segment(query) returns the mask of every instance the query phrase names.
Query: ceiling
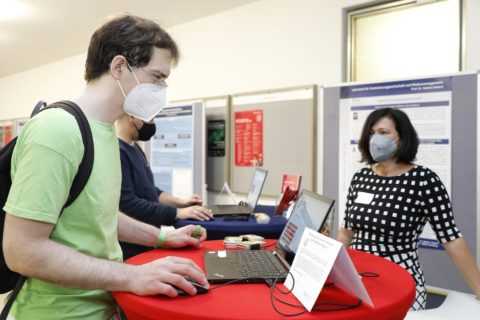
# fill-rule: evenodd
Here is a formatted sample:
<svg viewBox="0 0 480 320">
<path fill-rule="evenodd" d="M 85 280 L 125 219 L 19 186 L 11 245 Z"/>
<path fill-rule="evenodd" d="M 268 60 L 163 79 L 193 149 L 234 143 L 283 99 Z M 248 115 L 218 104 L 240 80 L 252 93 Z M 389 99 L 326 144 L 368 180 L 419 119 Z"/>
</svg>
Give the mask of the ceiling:
<svg viewBox="0 0 480 320">
<path fill-rule="evenodd" d="M 82 53 L 86 52 L 90 36 L 106 17 L 115 13 L 126 12 L 148 18 L 154 19 L 166 28 L 250 3 L 259 0 L 0 0 L 0 77 L 15 73 Z M 15 17 L 4 17 L 6 10 L 4 6 L 13 3 L 23 13 Z"/>
</svg>

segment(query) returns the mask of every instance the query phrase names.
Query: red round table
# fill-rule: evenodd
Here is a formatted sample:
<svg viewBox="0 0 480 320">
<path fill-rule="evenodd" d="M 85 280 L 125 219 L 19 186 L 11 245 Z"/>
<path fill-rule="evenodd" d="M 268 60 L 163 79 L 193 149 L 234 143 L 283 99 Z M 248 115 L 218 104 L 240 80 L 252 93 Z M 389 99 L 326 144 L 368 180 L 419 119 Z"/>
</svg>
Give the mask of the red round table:
<svg viewBox="0 0 480 320">
<path fill-rule="evenodd" d="M 174 298 L 159 295 L 155 296 L 138 296 L 134 294 L 125 292 L 114 292 L 113 295 L 124 311 L 129 320 L 150 319 L 186 319 L 190 320 L 215 319 L 286 319 L 292 317 L 285 317 L 275 312 L 270 299 L 270 288 L 265 284 L 230 284 L 220 288 L 211 290 L 207 293 L 194 296 L 181 296 Z M 374 304 L 373 308 L 363 304 L 358 307 L 348 310 L 326 312 L 320 311 L 307 312 L 294 319 L 304 319 L 403 319 L 415 297 L 415 285 L 412 277 L 407 271 L 394 263 L 373 255 L 353 250 L 347 250 L 358 272 L 372 272 L 380 275 L 375 278 L 361 278 Z M 200 267 L 204 269 L 203 251 L 212 250 L 223 250 L 223 241 L 219 240 L 203 241 L 201 250 L 189 248 L 178 250 L 153 250 L 130 258 L 126 263 L 138 265 L 160 258 L 171 255 L 189 258 L 196 262 Z M 351 305 L 356 303 L 358 299 L 344 292 L 333 285 L 323 287 L 317 303 L 330 302 Z M 298 313 L 300 309 L 278 303 L 274 304 L 284 313 Z M 281 299 L 296 304 L 300 304 L 292 294 L 282 295 L 277 290 L 274 294 Z M 284 285 L 278 284 L 281 289 L 285 290 Z M 211 288 L 218 286 L 212 283 Z M 322 310 L 328 308 L 321 305 Z M 273 240 L 268 241 L 272 244 Z"/>
</svg>

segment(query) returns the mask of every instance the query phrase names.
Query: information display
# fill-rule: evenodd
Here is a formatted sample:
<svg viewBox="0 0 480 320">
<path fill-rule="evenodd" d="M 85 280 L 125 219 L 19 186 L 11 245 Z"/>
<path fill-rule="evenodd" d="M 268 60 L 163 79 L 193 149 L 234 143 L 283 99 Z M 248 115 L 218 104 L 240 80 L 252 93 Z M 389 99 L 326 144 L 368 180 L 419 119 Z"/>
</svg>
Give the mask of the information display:
<svg viewBox="0 0 480 320">
<path fill-rule="evenodd" d="M 177 106 L 169 106 L 164 109 L 155 117 L 156 133 L 149 143 L 149 156 L 155 184 L 158 188 L 175 196 L 183 197 L 195 194 L 202 194 L 204 172 L 203 168 L 204 158 L 203 144 L 204 140 L 203 129 L 203 104 L 200 103 Z"/>
<path fill-rule="evenodd" d="M 263 110 L 250 110 L 252 111 L 235 112 L 235 165 L 238 166 L 263 166 Z"/>
<path fill-rule="evenodd" d="M 340 136 L 341 142 L 340 157 L 344 162 L 340 173 L 341 177 L 340 194 L 342 199 L 346 199 L 346 192 L 354 173 L 358 171 L 364 164 L 359 161 L 361 156 L 357 147 L 363 125 L 370 112 L 377 109 L 386 108 L 395 108 L 404 111 L 409 117 L 418 134 L 420 142 L 416 163 L 428 167 L 438 174 L 451 195 L 451 134 L 452 112 L 452 77 L 443 77 L 441 78 L 431 78 L 348 86 L 342 87 L 340 91 Z M 427 224 L 421 237 L 420 245 L 441 249 L 434 233 L 429 224 Z M 340 208 L 340 215 L 344 214 L 345 208 Z M 339 221 L 344 221 L 342 216 Z"/>
<path fill-rule="evenodd" d="M 317 138 L 316 89 L 314 85 L 301 87 L 273 90 L 233 95 L 230 119 L 230 143 L 232 147 L 230 151 L 230 186 L 234 192 L 247 193 L 253 167 L 258 166 L 268 170 L 269 174 L 262 193 L 262 197 L 279 197 L 284 174 L 289 174 L 302 176 L 302 188 L 309 190 L 316 190 L 316 159 L 317 153 L 316 144 Z"/>
<path fill-rule="evenodd" d="M 351 107 L 360 106 L 398 104 L 412 119 L 422 142 L 421 149 L 427 147 L 435 150 L 429 158 L 423 155 L 425 149 L 419 151 L 417 163 L 429 167 L 439 174 L 450 194 L 455 222 L 460 229 L 463 237 L 471 249 L 478 264 L 480 260 L 479 232 L 480 228 L 479 204 L 478 200 L 480 155 L 479 141 L 480 105 L 480 81 L 478 73 L 457 73 L 439 77 L 434 76 L 417 79 L 404 79 L 399 81 L 365 84 L 343 84 L 335 86 L 324 86 L 320 94 L 323 105 L 322 112 L 322 179 L 322 193 L 337 200 L 337 213 L 343 216 L 345 211 L 345 193 L 350 182 L 346 172 L 354 172 L 355 159 L 344 159 L 353 155 L 351 139 L 359 140 L 354 137 L 349 126 L 354 122 L 354 118 L 364 117 L 361 110 L 355 115 Z M 429 241 L 428 236 L 422 234 L 422 245 L 419 249 L 420 264 L 422 265 L 427 283 L 431 286 L 470 293 L 471 291 L 443 250 L 431 250 L 433 241 Z M 403 84 L 404 93 L 378 95 L 373 97 L 377 102 L 367 102 L 368 97 L 341 97 L 343 88 L 351 87 L 364 88 L 363 94 L 380 86 L 385 90 L 392 84 L 398 87 L 387 90 L 399 90 Z M 424 142 L 430 138 L 440 143 L 428 145 Z M 342 216 L 337 218 L 335 224 L 340 227 L 343 223 Z M 342 99 L 352 99 L 350 104 L 342 105 Z M 412 109 L 401 104 L 414 103 Z M 351 167 L 347 168 L 346 161 L 351 161 Z M 413 90 L 416 86 L 420 91 Z M 355 102 L 365 102 L 360 105 Z M 405 100 L 401 101 L 402 95 Z"/>
<path fill-rule="evenodd" d="M 14 136 L 13 129 L 13 122 L 11 121 L 2 121 L 4 122 L 0 122 L 0 148 L 4 147 L 7 144 L 12 140 Z"/>
</svg>

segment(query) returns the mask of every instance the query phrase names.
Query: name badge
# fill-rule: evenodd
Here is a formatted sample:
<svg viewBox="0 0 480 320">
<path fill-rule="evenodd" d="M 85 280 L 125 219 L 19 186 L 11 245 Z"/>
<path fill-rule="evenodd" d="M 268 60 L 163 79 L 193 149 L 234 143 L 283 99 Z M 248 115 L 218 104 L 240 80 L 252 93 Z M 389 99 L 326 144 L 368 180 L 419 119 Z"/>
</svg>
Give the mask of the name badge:
<svg viewBox="0 0 480 320">
<path fill-rule="evenodd" d="M 355 203 L 366 204 L 370 204 L 372 201 L 374 197 L 374 194 L 363 192 L 358 192 L 357 197 L 355 200 Z"/>
</svg>

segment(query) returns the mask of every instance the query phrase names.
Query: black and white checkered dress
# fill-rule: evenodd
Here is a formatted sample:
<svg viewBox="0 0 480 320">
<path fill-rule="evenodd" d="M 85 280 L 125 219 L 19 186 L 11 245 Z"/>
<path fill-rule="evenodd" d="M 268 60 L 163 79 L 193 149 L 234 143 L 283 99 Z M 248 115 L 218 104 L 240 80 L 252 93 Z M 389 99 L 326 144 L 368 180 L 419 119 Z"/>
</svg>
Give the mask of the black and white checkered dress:
<svg viewBox="0 0 480 320">
<path fill-rule="evenodd" d="M 416 166 L 409 171 L 400 175 L 391 177 L 385 177 L 375 174 L 370 167 L 362 169 L 355 174 L 352 180 L 347 197 L 347 205 L 344 223 L 345 228 L 354 232 L 354 236 L 350 247 L 386 258 L 400 265 L 413 275 L 416 285 L 416 298 L 410 309 L 420 310 L 425 308 L 426 301 L 425 282 L 422 269 L 418 259 L 418 245 L 419 237 L 425 225 L 429 221 L 439 241 L 443 243 L 462 237 L 454 222 L 450 199 L 443 184 L 436 174 L 427 168 L 420 166 Z"/>
</svg>

